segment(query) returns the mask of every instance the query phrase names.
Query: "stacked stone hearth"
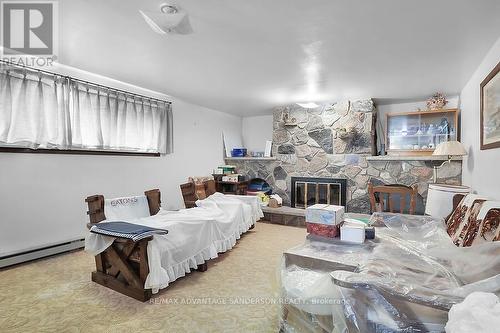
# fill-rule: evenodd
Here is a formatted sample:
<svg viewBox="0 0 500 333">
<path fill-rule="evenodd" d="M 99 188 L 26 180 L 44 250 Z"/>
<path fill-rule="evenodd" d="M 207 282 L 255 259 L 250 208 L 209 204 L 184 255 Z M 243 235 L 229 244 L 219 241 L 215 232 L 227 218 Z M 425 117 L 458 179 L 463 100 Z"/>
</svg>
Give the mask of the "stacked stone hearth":
<svg viewBox="0 0 500 333">
<path fill-rule="evenodd" d="M 412 161 L 398 160 L 384 161 L 373 161 L 368 158 L 374 150 L 374 122 L 376 115 L 376 110 L 371 100 L 345 101 L 312 109 L 307 109 L 294 105 L 275 108 L 273 115 L 273 154 L 275 161 L 252 160 L 248 161 L 231 161 L 237 168 L 239 172 L 251 178 L 263 178 L 273 187 L 274 192 L 283 197 L 286 205 L 290 205 L 290 177 L 310 177 L 343 178 L 347 179 L 347 211 L 367 213 L 370 209 L 367 188 L 369 181 L 378 184 L 401 184 L 410 185 L 417 184 L 420 196 L 418 201 L 421 211 L 426 198 L 428 185 L 432 180 L 433 172 L 432 167 L 435 162 L 418 160 Z M 439 173 L 440 181 L 450 184 L 460 184 L 462 161 L 454 161 L 441 168 Z"/>
</svg>

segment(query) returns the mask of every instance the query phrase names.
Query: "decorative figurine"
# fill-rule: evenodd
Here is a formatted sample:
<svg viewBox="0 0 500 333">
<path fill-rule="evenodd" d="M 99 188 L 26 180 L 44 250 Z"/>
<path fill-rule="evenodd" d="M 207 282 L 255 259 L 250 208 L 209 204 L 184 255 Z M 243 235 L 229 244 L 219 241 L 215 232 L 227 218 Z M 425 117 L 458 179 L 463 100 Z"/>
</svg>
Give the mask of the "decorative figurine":
<svg viewBox="0 0 500 333">
<path fill-rule="evenodd" d="M 428 109 L 431 110 L 436 110 L 443 109 L 445 105 L 449 102 L 448 101 L 443 93 L 437 92 L 432 97 L 427 100 L 426 104 Z"/>
</svg>

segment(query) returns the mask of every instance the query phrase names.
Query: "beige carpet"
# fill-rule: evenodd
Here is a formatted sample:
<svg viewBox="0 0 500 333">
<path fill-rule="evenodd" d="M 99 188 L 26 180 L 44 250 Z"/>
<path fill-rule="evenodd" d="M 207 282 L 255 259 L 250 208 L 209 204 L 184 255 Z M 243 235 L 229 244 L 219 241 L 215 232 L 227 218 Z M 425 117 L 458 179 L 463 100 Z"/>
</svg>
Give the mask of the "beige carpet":
<svg viewBox="0 0 500 333">
<path fill-rule="evenodd" d="M 278 293 L 277 274 L 283 250 L 303 242 L 306 229 L 258 223 L 256 228 L 243 236 L 232 250 L 209 262 L 207 272 L 194 272 L 178 280 L 155 296 L 150 303 L 142 303 L 91 282 L 89 273 L 95 268 L 93 257 L 81 251 L 41 260 L 0 271 L 0 332 L 7 332 L 155 332 L 277 332 L 279 306 L 268 304 Z M 213 305 L 199 304 L 181 304 L 195 301 L 226 303 Z"/>
</svg>

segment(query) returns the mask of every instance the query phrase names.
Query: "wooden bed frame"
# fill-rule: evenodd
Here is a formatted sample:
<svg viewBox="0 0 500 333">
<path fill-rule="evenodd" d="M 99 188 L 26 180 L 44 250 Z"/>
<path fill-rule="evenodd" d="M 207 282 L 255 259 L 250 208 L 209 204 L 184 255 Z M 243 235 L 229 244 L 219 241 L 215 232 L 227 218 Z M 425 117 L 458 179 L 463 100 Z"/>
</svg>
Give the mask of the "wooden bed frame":
<svg viewBox="0 0 500 333">
<path fill-rule="evenodd" d="M 190 182 L 180 185 L 181 192 L 183 197 L 186 208 L 191 208 L 196 207 L 196 201 L 199 199 L 204 199 L 212 194 L 216 193 L 216 186 L 214 180 L 208 180 L 200 184 L 195 184 L 194 182 Z"/>
<path fill-rule="evenodd" d="M 190 182 L 180 185 L 181 191 L 186 208 L 191 208 L 196 207 L 196 201 L 199 200 L 204 199 L 213 194 L 216 193 L 216 185 L 215 180 L 211 179 L 203 182 L 202 184 L 195 184 L 194 182 Z M 251 230 L 255 228 L 255 223 L 248 229 Z"/>
<path fill-rule="evenodd" d="M 149 300 L 152 295 L 151 289 L 144 289 L 145 281 L 149 273 L 147 250 L 147 246 L 152 237 L 135 242 L 129 239 L 120 238 L 116 238 L 112 245 L 95 257 L 96 267 L 96 271 L 92 272 L 92 281 L 143 302 Z M 88 205 L 88 213 L 90 221 L 87 225 L 89 229 L 95 224 L 100 222 L 106 219 L 104 209 L 104 195 L 94 195 L 86 198 L 85 201 Z M 161 203 L 161 195 L 159 189 L 155 189 L 144 192 L 148 200 L 149 210 L 151 215 L 158 213 Z M 203 272 L 207 270 L 207 264 L 206 262 L 198 266 L 197 270 Z"/>
</svg>

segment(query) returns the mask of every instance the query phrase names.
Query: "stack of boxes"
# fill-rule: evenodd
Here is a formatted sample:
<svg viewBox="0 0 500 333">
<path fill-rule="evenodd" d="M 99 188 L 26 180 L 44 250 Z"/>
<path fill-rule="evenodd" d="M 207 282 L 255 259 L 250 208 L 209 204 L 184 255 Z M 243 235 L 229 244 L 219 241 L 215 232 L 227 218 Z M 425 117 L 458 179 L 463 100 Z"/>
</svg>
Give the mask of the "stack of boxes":
<svg viewBox="0 0 500 333">
<path fill-rule="evenodd" d="M 306 226 L 308 234 L 329 238 L 336 238 L 340 237 L 341 241 L 352 243 L 363 243 L 366 238 L 372 239 L 375 237 L 373 227 L 367 227 L 364 223 L 351 219 L 344 219 L 345 210 L 343 206 L 339 206 L 322 204 L 316 204 L 306 208 Z"/>
<path fill-rule="evenodd" d="M 246 180 L 245 179 L 245 177 L 240 174 L 236 173 L 236 167 L 232 165 L 223 165 L 214 170 L 213 175 L 213 176 L 216 181 L 229 182 L 235 183 Z"/>
<path fill-rule="evenodd" d="M 344 206 L 339 206 L 323 204 L 316 204 L 306 208 L 306 224 L 307 232 L 314 235 L 331 238 L 339 237 L 340 233 L 340 225 L 344 218 Z"/>
</svg>

